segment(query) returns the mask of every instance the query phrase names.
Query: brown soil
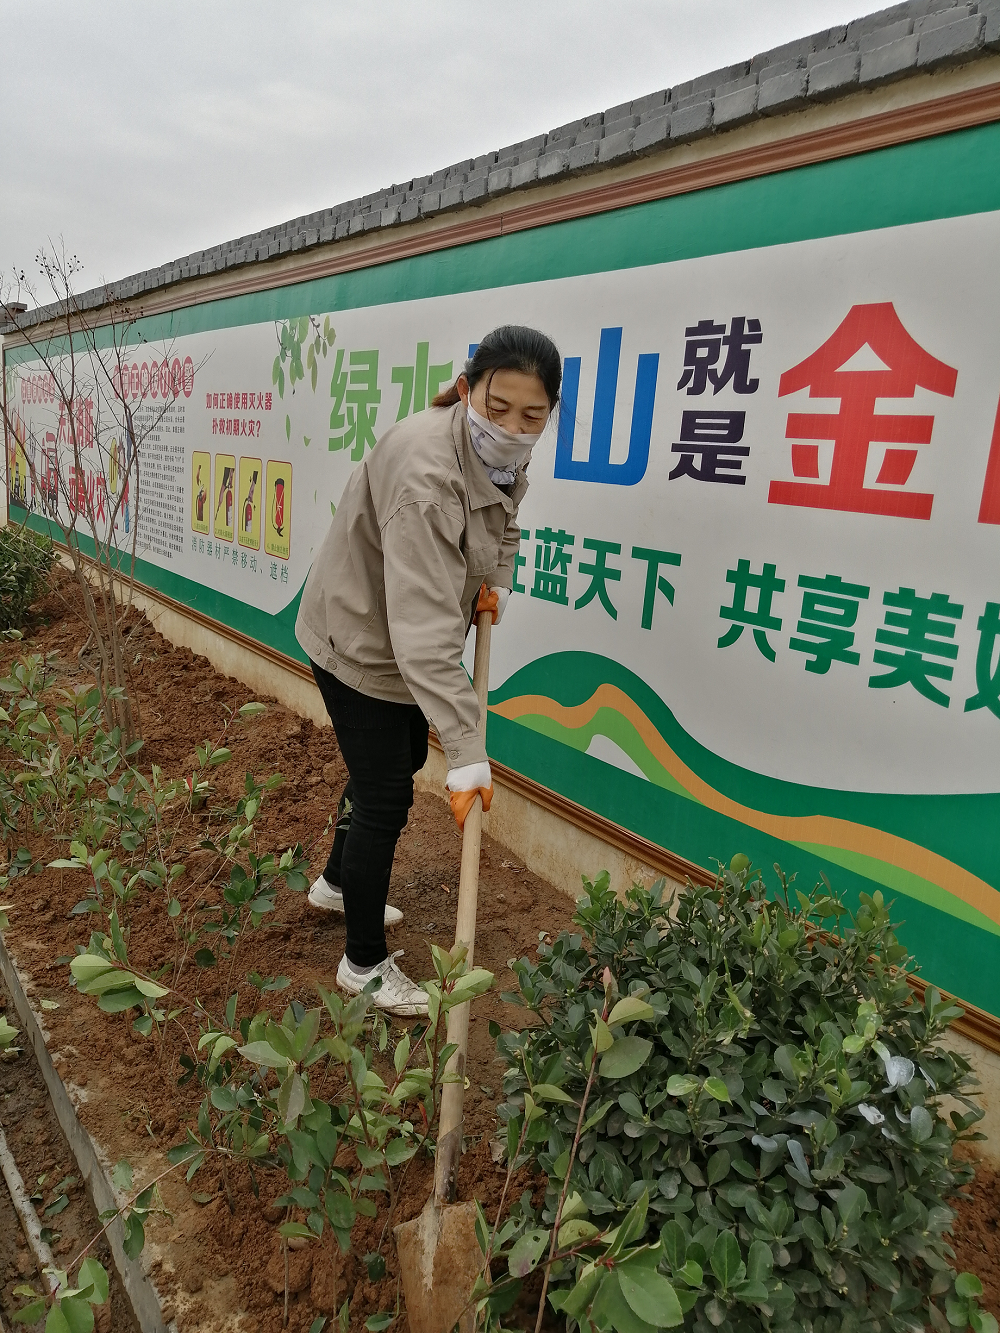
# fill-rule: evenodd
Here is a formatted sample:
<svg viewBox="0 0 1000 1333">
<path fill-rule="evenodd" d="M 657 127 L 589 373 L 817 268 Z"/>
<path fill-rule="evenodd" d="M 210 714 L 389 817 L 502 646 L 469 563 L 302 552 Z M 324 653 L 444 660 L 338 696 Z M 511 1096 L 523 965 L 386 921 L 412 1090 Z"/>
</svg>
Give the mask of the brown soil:
<svg viewBox="0 0 1000 1333">
<path fill-rule="evenodd" d="M 1000 1319 L 1000 1174 L 984 1161 L 977 1161 L 975 1180 L 967 1191 L 970 1197 L 958 1205 L 958 1215 L 952 1240 L 956 1255 L 955 1264 L 959 1272 L 967 1271 L 979 1276 L 985 1292 L 979 1304 Z"/>
<path fill-rule="evenodd" d="M 46 1236 L 57 1265 L 68 1265 L 101 1230 L 101 1225 L 87 1196 L 72 1154 L 59 1126 L 37 1063 L 22 1033 L 20 1053 L 0 1059 L 0 1125 L 42 1225 L 53 1234 Z M 27 1244 L 4 1181 L 0 1175 L 0 1313 L 8 1319 L 27 1304 L 27 1298 L 13 1295 L 15 1286 L 31 1285 L 40 1296 L 47 1290 L 43 1276 L 37 1271 L 33 1254 Z M 109 1272 L 110 1301 L 96 1312 L 96 1333 L 132 1333 L 134 1326 L 111 1261 L 107 1245 L 101 1240 L 90 1251 Z M 18 1019 L 0 981 L 0 1013 L 5 1012 L 11 1025 L 18 1026 Z"/>
<path fill-rule="evenodd" d="M 184 1038 L 174 1024 L 161 1051 L 131 1030 L 131 1016 L 108 1016 L 68 985 L 68 957 L 90 937 L 91 917 L 68 914 L 88 891 L 83 874 L 47 869 L 14 880 L 6 896 L 15 903 L 5 943 L 32 979 L 33 1000 L 54 1000 L 60 1007 L 44 1014 L 55 1062 L 77 1102 L 80 1117 L 113 1160 L 130 1160 L 138 1189 L 166 1167 L 164 1153 L 194 1120 L 200 1097 L 196 1086 L 176 1086 Z M 182 1330 L 233 1329 L 233 1311 L 246 1312 L 248 1328 L 281 1329 L 283 1271 L 272 1201 L 288 1187 L 283 1173 L 263 1171 L 256 1199 L 245 1171 L 237 1168 L 229 1180 L 236 1210 L 230 1213 L 219 1172 L 208 1163 L 188 1186 L 176 1171 L 160 1185 L 166 1216 L 147 1227 L 157 1284 Z M 541 932 L 553 935 L 570 923 L 571 898 L 519 866 L 496 843 L 483 838 L 475 962 L 497 974 L 496 991 L 476 1002 L 470 1033 L 465 1119 L 466 1148 L 459 1179 L 459 1199 L 479 1198 L 488 1212 L 497 1203 L 505 1172 L 493 1163 L 488 1142 L 496 1133 L 495 1106 L 502 1092 L 489 1020 L 509 1028 L 523 1021 L 523 1012 L 500 1001 L 499 991 L 514 988 L 507 961 L 534 952 Z M 265 715 L 233 724 L 225 739 L 234 759 L 209 773 L 215 788 L 209 805 L 235 804 L 248 770 L 261 777 L 280 770 L 287 782 L 268 797 L 256 822 L 262 850 L 281 850 L 300 841 L 309 850 L 313 874 L 323 867 L 330 844 L 329 820 L 347 775 L 331 728 L 319 728 L 272 700 Z M 239 984 L 239 1017 L 266 1007 L 278 1017 L 293 997 L 311 1008 L 317 1003 L 316 982 L 332 989 L 343 946 L 343 920 L 311 913 L 304 895 L 282 891 L 271 923 L 244 938 L 234 970 L 187 968 L 184 979 L 211 1012 L 219 1012 Z M 204 659 L 170 645 L 141 616 L 133 616 L 129 649 L 146 738 L 141 765 L 159 764 L 168 776 L 192 770 L 195 743 L 220 737 L 227 707 L 233 710 L 256 696 L 244 686 L 217 673 Z M 404 967 L 414 976 L 433 975 L 429 944 L 451 945 L 454 937 L 461 839 L 444 801 L 419 793 L 397 852 L 389 895 L 405 918 L 389 937 L 390 949 L 405 949 Z M 396 1255 L 382 1215 L 357 1223 L 354 1245 L 335 1284 L 332 1249 L 315 1247 L 291 1255 L 290 1329 L 308 1329 L 317 1313 L 331 1314 L 350 1295 L 352 1330 L 377 1311 L 397 1308 Z M 54 654 L 54 689 L 92 680 L 80 651 L 88 649 L 72 577 L 59 569 L 24 643 L 0 643 L 0 674 L 27 652 Z M 139 968 L 153 968 L 175 954 L 162 900 L 136 900 L 131 906 L 130 960 Z M 177 893 L 185 904 L 206 893 L 215 858 L 197 847 L 209 828 L 205 811 L 179 816 L 175 852 L 188 866 Z M 418 1214 L 430 1191 L 431 1163 L 414 1158 L 392 1224 Z M 14 843 L 26 844 L 43 865 L 68 850 L 25 830 Z M 245 982 L 250 972 L 291 977 L 288 989 L 262 997 Z M 362 1256 L 380 1248 L 387 1261 L 383 1280 L 369 1282 Z M 518 1198 L 528 1180 L 519 1180 L 510 1198 Z"/>
<path fill-rule="evenodd" d="M 200 1101 L 197 1088 L 176 1086 L 183 1036 L 171 1027 L 162 1050 L 132 1032 L 130 1017 L 108 1017 L 68 986 L 67 958 L 89 937 L 90 917 L 67 915 L 87 890 L 81 875 L 47 869 L 15 880 L 6 894 L 15 904 L 5 942 L 32 977 L 33 1000 L 52 999 L 60 1008 L 45 1013 L 52 1053 L 83 1120 L 113 1161 L 124 1156 L 133 1164 L 137 1189 L 165 1169 L 165 1149 L 180 1140 Z M 256 1198 L 245 1169 L 234 1169 L 229 1182 L 236 1209 L 229 1211 L 219 1170 L 207 1164 L 188 1186 L 176 1171 L 160 1184 L 165 1214 L 146 1228 L 167 1318 L 176 1317 L 182 1333 L 241 1328 L 277 1333 L 282 1327 L 284 1272 L 276 1228 L 284 1215 L 271 1204 L 288 1187 L 283 1173 L 263 1171 Z M 478 1198 L 492 1218 L 505 1175 L 490 1155 L 501 1078 L 487 1024 L 520 1025 L 524 1012 L 502 1003 L 499 992 L 513 986 L 507 960 L 533 954 L 541 934 L 553 935 L 570 923 L 570 897 L 517 865 L 486 837 L 482 855 L 476 961 L 497 974 L 496 990 L 475 1004 L 471 1026 L 466 1103 L 466 1148 L 459 1179 L 459 1199 Z M 268 798 L 257 821 L 262 849 L 280 850 L 299 841 L 309 849 L 314 874 L 323 867 L 331 839 L 329 820 L 346 776 L 332 730 L 319 728 L 271 700 L 264 717 L 232 726 L 225 740 L 233 762 L 212 771 L 213 805 L 236 802 L 248 769 L 260 777 L 279 770 L 287 782 Z M 242 942 L 235 969 L 189 970 L 184 975 L 210 1011 L 219 1011 L 240 982 L 240 1016 L 267 1006 L 278 1016 L 292 998 L 312 1007 L 317 982 L 331 989 L 343 946 L 343 921 L 310 913 L 303 894 L 280 895 L 274 921 Z M 131 621 L 130 651 L 146 740 L 141 765 L 158 764 L 170 776 L 193 768 L 195 743 L 221 736 L 225 708 L 235 709 L 255 696 L 187 650 L 173 648 L 139 615 Z M 450 945 L 454 937 L 460 840 L 445 802 L 419 793 L 397 853 L 389 898 L 406 916 L 390 937 L 390 949 L 404 948 L 410 975 L 431 975 L 430 943 Z M 332 1315 L 349 1296 L 353 1332 L 376 1311 L 396 1310 L 400 1295 L 395 1252 L 384 1211 L 374 1220 L 358 1218 L 352 1253 L 337 1265 L 331 1244 L 291 1252 L 289 1329 L 307 1331 L 318 1314 Z M 25 652 L 55 653 L 53 685 L 66 687 L 92 679 L 80 652 L 86 638 L 72 579 L 60 569 L 24 644 L 0 642 L 0 673 Z M 985 1287 L 984 1307 L 1000 1316 L 1000 1177 L 980 1164 L 970 1203 L 961 1204 L 954 1242 L 958 1267 L 978 1273 Z M 135 965 L 153 967 L 174 955 L 170 927 L 159 901 L 138 901 L 131 907 L 131 955 Z M 203 894 L 214 868 L 212 854 L 197 850 L 209 818 L 204 812 L 179 818 L 176 848 L 189 867 L 177 894 L 186 903 Z M 415 1158 L 406 1177 L 393 1223 L 417 1215 L 429 1194 L 432 1165 Z M 290 988 L 262 999 L 244 981 L 250 971 L 290 976 Z M 26 833 L 20 839 L 43 864 L 67 851 Z M 527 1185 L 538 1204 L 545 1183 L 522 1170 L 509 1196 L 515 1200 Z M 362 1257 L 379 1249 L 386 1259 L 386 1277 L 371 1282 Z M 394 1333 L 408 1333 L 404 1313 Z"/>
</svg>

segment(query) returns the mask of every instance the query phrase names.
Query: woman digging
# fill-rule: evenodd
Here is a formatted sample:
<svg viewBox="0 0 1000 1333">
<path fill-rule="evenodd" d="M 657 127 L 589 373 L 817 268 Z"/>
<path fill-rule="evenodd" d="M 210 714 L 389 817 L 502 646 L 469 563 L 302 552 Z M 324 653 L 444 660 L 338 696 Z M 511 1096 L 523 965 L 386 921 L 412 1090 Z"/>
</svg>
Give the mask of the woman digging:
<svg viewBox="0 0 1000 1333">
<path fill-rule="evenodd" d="M 446 755 L 451 807 L 460 829 L 478 791 L 487 810 L 493 797 L 490 767 L 478 730 L 479 706 L 461 659 L 476 612 L 489 610 L 498 624 L 512 586 L 520 535 L 517 508 L 527 488 L 526 469 L 530 454 L 559 398 L 562 362 L 554 343 L 535 329 L 504 325 L 485 337 L 452 387 L 435 398 L 430 409 L 392 426 L 353 473 L 305 584 L 295 634 L 308 656 L 350 776 L 338 806 L 334 841 L 326 867 L 309 890 L 309 903 L 318 910 L 345 914 L 347 944 L 336 975 L 339 989 L 355 995 L 378 977 L 374 1003 L 399 1017 L 427 1014 L 427 995 L 403 973 L 386 947 L 385 928 L 403 917 L 387 900 L 395 848 L 413 802 L 413 776 L 427 761 L 429 724 L 433 725 Z"/>
</svg>

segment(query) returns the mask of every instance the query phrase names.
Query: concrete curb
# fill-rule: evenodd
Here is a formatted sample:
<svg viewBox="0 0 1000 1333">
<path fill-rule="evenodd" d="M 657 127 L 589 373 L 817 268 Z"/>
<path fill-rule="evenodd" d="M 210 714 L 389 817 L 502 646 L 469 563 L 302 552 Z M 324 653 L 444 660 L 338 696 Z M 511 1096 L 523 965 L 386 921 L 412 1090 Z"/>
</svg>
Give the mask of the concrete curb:
<svg viewBox="0 0 1000 1333">
<path fill-rule="evenodd" d="M 69 1094 L 54 1065 L 48 1050 L 41 1023 L 28 998 L 23 977 L 1 938 L 0 941 L 0 973 L 9 992 L 24 1035 L 30 1043 L 37 1060 L 59 1123 L 72 1152 L 94 1208 L 98 1214 L 117 1209 L 120 1205 L 101 1151 L 78 1117 Z M 129 1259 L 123 1249 L 124 1228 L 121 1219 L 115 1219 L 106 1233 L 115 1266 L 136 1325 L 144 1333 L 177 1333 L 176 1323 L 167 1324 L 162 1313 L 160 1298 L 154 1283 L 143 1267 L 142 1256 L 137 1260 Z"/>
</svg>

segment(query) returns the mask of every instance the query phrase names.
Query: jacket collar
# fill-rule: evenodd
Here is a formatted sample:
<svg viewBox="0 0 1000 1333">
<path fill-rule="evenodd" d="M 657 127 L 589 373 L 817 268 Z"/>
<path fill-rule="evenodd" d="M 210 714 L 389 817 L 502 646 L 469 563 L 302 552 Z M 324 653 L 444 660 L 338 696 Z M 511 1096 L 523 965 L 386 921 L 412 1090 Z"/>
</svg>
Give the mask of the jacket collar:
<svg viewBox="0 0 1000 1333">
<path fill-rule="evenodd" d="M 491 481 L 472 444 L 466 412 L 460 401 L 453 409 L 453 431 L 458 459 L 469 497 L 470 509 L 477 509 L 500 503 L 508 514 L 513 513 L 516 505 L 527 486 L 523 471 L 516 476 L 512 497 L 508 496 Z"/>
</svg>

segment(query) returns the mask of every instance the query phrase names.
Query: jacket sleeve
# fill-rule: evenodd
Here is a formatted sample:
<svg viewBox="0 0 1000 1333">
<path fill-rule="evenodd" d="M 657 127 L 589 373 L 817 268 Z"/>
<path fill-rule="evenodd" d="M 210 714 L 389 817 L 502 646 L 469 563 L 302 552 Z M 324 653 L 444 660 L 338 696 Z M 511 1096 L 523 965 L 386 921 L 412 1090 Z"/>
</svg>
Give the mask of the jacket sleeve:
<svg viewBox="0 0 1000 1333">
<path fill-rule="evenodd" d="M 490 587 L 512 589 L 514 580 L 515 564 L 515 557 L 518 553 L 521 541 L 521 531 L 518 518 L 518 511 L 516 507 L 512 514 L 508 516 L 501 543 L 497 570 L 489 579 Z"/>
<path fill-rule="evenodd" d="M 432 501 L 413 501 L 400 506 L 384 525 L 382 532 L 387 618 L 393 654 L 401 675 L 418 706 L 435 729 L 443 747 L 449 768 L 485 761 L 487 756 L 478 731 L 479 705 L 462 661 L 468 627 L 461 601 L 467 578 L 467 565 L 460 548 L 462 521 Z"/>
</svg>

